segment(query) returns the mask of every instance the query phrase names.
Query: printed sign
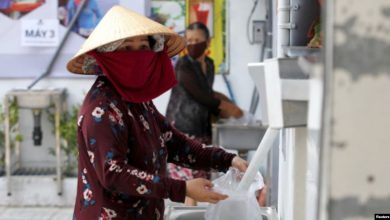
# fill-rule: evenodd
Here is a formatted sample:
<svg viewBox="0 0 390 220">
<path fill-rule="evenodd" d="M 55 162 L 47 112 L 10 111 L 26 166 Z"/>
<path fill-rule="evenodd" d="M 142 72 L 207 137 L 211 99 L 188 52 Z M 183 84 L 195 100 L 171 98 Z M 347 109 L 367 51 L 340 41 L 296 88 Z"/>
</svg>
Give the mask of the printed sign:
<svg viewBox="0 0 390 220">
<path fill-rule="evenodd" d="M 59 21 L 56 19 L 33 19 L 29 20 L 21 20 L 21 42 L 22 46 L 48 47 L 54 47 L 58 46 L 59 40 Z"/>
</svg>

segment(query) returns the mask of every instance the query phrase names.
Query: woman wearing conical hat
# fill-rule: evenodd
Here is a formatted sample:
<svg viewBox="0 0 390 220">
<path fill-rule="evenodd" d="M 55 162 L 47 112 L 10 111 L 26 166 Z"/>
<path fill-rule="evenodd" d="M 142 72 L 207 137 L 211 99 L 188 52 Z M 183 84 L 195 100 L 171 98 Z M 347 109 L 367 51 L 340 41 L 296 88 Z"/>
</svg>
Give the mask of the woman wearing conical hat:
<svg viewBox="0 0 390 220">
<path fill-rule="evenodd" d="M 145 17 L 119 6 L 114 6 L 104 17 L 83 45 L 79 52 L 67 64 L 68 71 L 78 74 L 93 74 L 99 76 L 86 96 L 80 111 L 78 123 L 79 165 L 78 183 L 74 214 L 74 219 L 79 220 L 102 219 L 163 219 L 165 198 L 177 202 L 183 202 L 186 195 L 198 201 L 215 203 L 226 198 L 227 196 L 211 191 L 212 185 L 210 181 L 200 178 L 187 181 L 171 179 L 166 173 L 166 163 L 171 162 L 186 167 L 208 170 L 213 169 L 224 171 L 232 166 L 244 171 L 247 166 L 246 161 L 221 149 L 204 148 L 202 144 L 190 139 L 171 125 L 167 121 L 156 109 L 152 100 L 177 84 L 169 57 L 179 53 L 185 46 L 184 40 L 169 29 Z"/>
</svg>

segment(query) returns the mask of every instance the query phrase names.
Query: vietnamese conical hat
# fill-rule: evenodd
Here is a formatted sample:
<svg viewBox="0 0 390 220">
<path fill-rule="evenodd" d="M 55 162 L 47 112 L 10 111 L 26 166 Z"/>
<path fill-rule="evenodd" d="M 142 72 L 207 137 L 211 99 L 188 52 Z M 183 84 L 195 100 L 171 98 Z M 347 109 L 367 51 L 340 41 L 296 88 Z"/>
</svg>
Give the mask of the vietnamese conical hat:
<svg viewBox="0 0 390 220">
<path fill-rule="evenodd" d="M 179 35 L 170 29 L 142 15 L 121 6 L 113 6 L 106 14 L 99 23 L 91 34 L 85 41 L 77 53 L 67 64 L 67 68 L 70 72 L 80 74 L 94 74 L 92 73 L 85 73 L 81 68 L 87 56 L 86 53 L 102 46 L 119 40 L 139 36 L 162 35 L 166 38 L 165 43 L 167 53 L 171 57 L 179 53 L 185 46 L 185 40 Z"/>
</svg>

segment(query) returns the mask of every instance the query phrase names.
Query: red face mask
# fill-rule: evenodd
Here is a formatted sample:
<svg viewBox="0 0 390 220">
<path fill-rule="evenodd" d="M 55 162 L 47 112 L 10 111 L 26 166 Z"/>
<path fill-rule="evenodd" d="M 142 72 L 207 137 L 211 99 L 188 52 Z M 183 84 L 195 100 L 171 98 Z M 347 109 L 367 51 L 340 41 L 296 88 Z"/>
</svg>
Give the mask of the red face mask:
<svg viewBox="0 0 390 220">
<path fill-rule="evenodd" d="M 177 83 L 173 68 L 170 59 L 165 51 L 156 53 L 152 51 L 126 51 L 100 52 L 92 51 L 87 54 L 93 56 L 103 72 L 114 86 L 121 96 L 127 101 L 136 103 L 149 101 L 159 96 L 171 88 Z"/>
<path fill-rule="evenodd" d="M 199 43 L 193 44 L 191 44 L 187 45 L 188 54 L 194 59 L 196 59 L 203 55 L 205 51 L 207 48 L 207 41 L 204 41 Z"/>
</svg>

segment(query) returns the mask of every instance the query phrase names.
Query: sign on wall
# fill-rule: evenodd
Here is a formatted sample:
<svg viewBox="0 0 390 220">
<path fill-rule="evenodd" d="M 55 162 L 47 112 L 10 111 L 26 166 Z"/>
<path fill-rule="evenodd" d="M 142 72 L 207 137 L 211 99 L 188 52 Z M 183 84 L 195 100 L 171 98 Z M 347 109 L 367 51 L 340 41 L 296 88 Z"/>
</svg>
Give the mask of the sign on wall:
<svg viewBox="0 0 390 220">
<path fill-rule="evenodd" d="M 21 20 L 21 42 L 22 46 L 27 46 L 48 47 L 54 47 L 58 46 L 59 40 L 59 21 L 56 19 L 29 19 L 27 20 Z"/>
</svg>

